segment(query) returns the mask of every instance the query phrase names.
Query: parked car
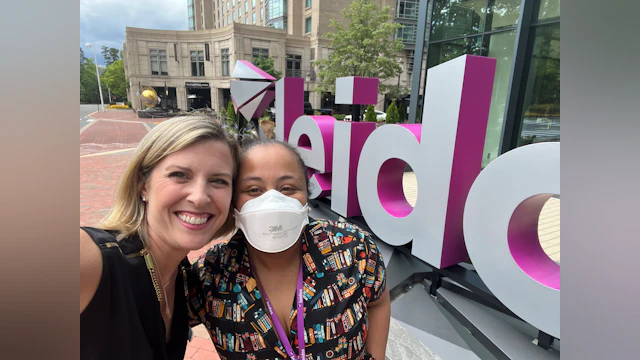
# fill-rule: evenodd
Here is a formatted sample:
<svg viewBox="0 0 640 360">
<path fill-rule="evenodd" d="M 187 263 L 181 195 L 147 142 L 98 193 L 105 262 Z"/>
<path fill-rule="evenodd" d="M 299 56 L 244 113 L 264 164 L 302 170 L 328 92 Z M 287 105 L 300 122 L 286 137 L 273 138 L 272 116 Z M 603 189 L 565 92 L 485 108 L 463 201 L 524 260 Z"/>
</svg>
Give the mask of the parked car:
<svg viewBox="0 0 640 360">
<path fill-rule="evenodd" d="M 386 113 L 381 111 L 375 110 L 374 111 L 376 115 L 376 120 L 379 121 L 386 121 Z M 352 119 L 352 114 L 351 116 L 350 114 L 345 116 L 344 121 L 351 121 Z M 364 114 L 361 114 L 360 119 L 360 120 L 364 120 Z"/>
<path fill-rule="evenodd" d="M 307 115 L 314 115 L 316 110 L 317 111 L 321 114 L 319 115 L 328 115 L 333 116 L 334 112 L 333 113 L 333 109 L 313 109 L 313 108 L 310 102 L 304 102 L 304 114 Z"/>
</svg>

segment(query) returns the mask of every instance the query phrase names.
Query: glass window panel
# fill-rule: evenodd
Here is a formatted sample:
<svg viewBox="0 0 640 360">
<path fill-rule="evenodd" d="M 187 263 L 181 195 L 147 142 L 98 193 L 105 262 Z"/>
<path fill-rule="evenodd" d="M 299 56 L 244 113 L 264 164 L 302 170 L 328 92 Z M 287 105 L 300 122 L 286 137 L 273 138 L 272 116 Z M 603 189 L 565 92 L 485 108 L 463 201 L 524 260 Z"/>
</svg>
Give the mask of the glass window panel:
<svg viewBox="0 0 640 360">
<path fill-rule="evenodd" d="M 475 37 L 467 38 L 431 44 L 429 47 L 427 66 L 429 68 L 450 60 L 465 54 L 481 55 L 482 44 L 480 35 Z"/>
<path fill-rule="evenodd" d="M 442 40 L 480 33 L 484 30 L 484 18 L 486 11 L 486 4 L 485 0 L 435 0 L 433 11 L 433 17 L 431 31 L 431 41 Z"/>
<path fill-rule="evenodd" d="M 514 26 L 518 23 L 520 12 L 520 8 L 521 0 L 496 0 L 494 1 L 490 1 L 490 5 L 489 14 L 487 18 L 487 29 L 498 29 L 506 27 Z"/>
<path fill-rule="evenodd" d="M 248 3 L 246 0 L 244 4 L 245 13 L 248 13 Z"/>
<path fill-rule="evenodd" d="M 539 9 L 538 20 L 546 20 L 560 17 L 560 0 L 541 0 L 540 11 Z"/>
<path fill-rule="evenodd" d="M 311 7 L 312 5 L 312 0 L 306 0 L 305 2 L 305 6 L 307 7 Z"/>
<path fill-rule="evenodd" d="M 193 7 L 188 7 L 188 15 L 189 17 L 193 16 Z"/>
<path fill-rule="evenodd" d="M 245 18 L 245 24 L 249 24 L 249 19 L 247 18 L 249 17 Z"/>
<path fill-rule="evenodd" d="M 252 0 L 252 8 L 255 8 L 256 6 L 256 0 Z"/>
<path fill-rule="evenodd" d="M 531 63 L 527 77 L 521 126 L 521 131 L 518 141 L 517 146 L 540 142 L 559 141 L 560 137 L 560 25 L 555 25 L 537 28 L 536 30 Z"/>
<path fill-rule="evenodd" d="M 305 19 L 305 33 L 310 33 L 312 28 L 312 19 L 310 17 Z"/>
<path fill-rule="evenodd" d="M 252 15 L 252 24 L 256 24 L 256 15 L 254 12 Z"/>
<path fill-rule="evenodd" d="M 499 146 L 501 137 L 507 99 L 508 97 L 513 56 L 515 47 L 516 30 L 507 32 L 503 32 L 489 36 L 487 48 L 488 48 L 487 56 L 497 60 L 490 108 L 484 148 L 482 166 L 484 167 L 496 158 L 499 154 Z"/>
<path fill-rule="evenodd" d="M 168 64 L 166 60 L 160 62 L 160 67 L 161 75 L 168 75 Z"/>
</svg>

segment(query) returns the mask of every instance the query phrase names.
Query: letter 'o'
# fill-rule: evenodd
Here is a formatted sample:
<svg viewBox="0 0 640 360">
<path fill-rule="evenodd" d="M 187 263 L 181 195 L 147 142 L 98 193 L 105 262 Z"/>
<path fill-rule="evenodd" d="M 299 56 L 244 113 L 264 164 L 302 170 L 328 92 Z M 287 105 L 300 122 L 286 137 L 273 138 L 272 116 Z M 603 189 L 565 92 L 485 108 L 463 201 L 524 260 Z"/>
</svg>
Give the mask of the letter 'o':
<svg viewBox="0 0 640 360">
<path fill-rule="evenodd" d="M 540 143 L 517 148 L 498 157 L 483 170 L 472 185 L 464 208 L 463 227 L 466 246 L 472 262 L 485 284 L 502 303 L 525 321 L 556 338 L 560 338 L 560 266 L 549 258 L 541 248 L 538 238 L 538 219 L 541 209 L 552 194 L 560 194 L 560 143 Z"/>
</svg>

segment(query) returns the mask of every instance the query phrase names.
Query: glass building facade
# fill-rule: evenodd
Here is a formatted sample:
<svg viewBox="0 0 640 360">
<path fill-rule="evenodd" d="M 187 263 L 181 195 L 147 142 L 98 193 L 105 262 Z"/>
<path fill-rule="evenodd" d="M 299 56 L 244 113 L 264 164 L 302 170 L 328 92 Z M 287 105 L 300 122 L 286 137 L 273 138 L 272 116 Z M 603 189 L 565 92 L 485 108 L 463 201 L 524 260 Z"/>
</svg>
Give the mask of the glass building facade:
<svg viewBox="0 0 640 360">
<path fill-rule="evenodd" d="M 483 167 L 501 154 L 519 146 L 539 142 L 560 141 L 560 0 L 430 0 L 426 13 L 430 26 L 426 26 L 424 47 L 426 55 L 427 69 L 465 54 L 493 57 L 497 59 L 496 70 L 483 157 Z M 418 110 L 422 105 L 421 98 L 418 103 Z"/>
<path fill-rule="evenodd" d="M 279 29 L 287 29 L 287 0 L 266 0 L 265 7 L 265 24 L 267 27 L 271 27 Z"/>
</svg>

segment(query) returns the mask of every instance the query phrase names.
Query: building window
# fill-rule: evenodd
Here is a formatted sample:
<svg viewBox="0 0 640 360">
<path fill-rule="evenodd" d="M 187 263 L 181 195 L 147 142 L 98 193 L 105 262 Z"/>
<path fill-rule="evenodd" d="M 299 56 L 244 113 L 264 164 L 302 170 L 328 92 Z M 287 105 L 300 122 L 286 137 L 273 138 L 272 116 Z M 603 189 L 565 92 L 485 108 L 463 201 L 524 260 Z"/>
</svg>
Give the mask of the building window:
<svg viewBox="0 0 640 360">
<path fill-rule="evenodd" d="M 305 0 L 305 7 L 307 7 L 307 8 L 312 6 L 312 0 Z"/>
<path fill-rule="evenodd" d="M 520 133 L 517 141 L 517 146 L 540 142 L 559 141 L 560 135 L 560 24 L 536 28 L 531 61 L 526 79 L 523 109 L 520 119 Z"/>
<path fill-rule="evenodd" d="M 222 72 L 223 77 L 224 76 L 229 76 L 229 62 L 230 64 L 229 55 L 229 49 L 224 47 L 221 51 Z"/>
<path fill-rule="evenodd" d="M 237 20 L 236 19 L 236 14 L 234 11 L 232 14 L 233 21 Z"/>
<path fill-rule="evenodd" d="M 301 74 L 301 61 L 302 63 L 301 55 L 293 55 L 287 54 L 286 57 L 286 76 L 289 77 L 302 77 Z"/>
<path fill-rule="evenodd" d="M 229 11 L 230 9 L 229 5 L 229 1 L 227 1 L 226 6 L 226 10 Z"/>
<path fill-rule="evenodd" d="M 413 71 L 415 54 L 415 51 L 413 50 L 409 51 L 408 50 L 407 59 L 407 71 L 410 75 Z"/>
<path fill-rule="evenodd" d="M 245 19 L 245 24 L 249 24 L 249 20 L 247 16 Z"/>
<path fill-rule="evenodd" d="M 269 57 L 269 50 L 266 48 L 255 48 L 255 46 L 252 50 L 252 55 L 253 59 L 255 59 L 261 56 L 265 57 Z"/>
<path fill-rule="evenodd" d="M 403 43 L 410 44 L 415 44 L 416 40 L 417 30 L 417 23 L 407 23 L 399 22 L 405 27 L 398 29 L 396 35 L 396 39 L 402 39 Z"/>
<path fill-rule="evenodd" d="M 309 17 L 305 19 L 305 33 L 310 33 L 312 28 L 312 21 L 311 17 Z"/>
<path fill-rule="evenodd" d="M 252 15 L 252 23 L 255 24 L 256 24 L 256 15 L 254 12 Z"/>
<path fill-rule="evenodd" d="M 252 0 L 252 8 L 255 8 L 256 6 L 256 0 Z"/>
<path fill-rule="evenodd" d="M 204 69 L 204 52 L 202 51 L 192 51 L 190 52 L 191 62 L 191 70 L 192 76 L 205 76 Z"/>
<path fill-rule="evenodd" d="M 260 12 L 260 21 L 263 21 L 264 17 L 264 9 L 261 9 Z"/>
<path fill-rule="evenodd" d="M 205 43 L 205 57 L 206 61 L 210 61 L 210 60 L 209 43 Z"/>
<path fill-rule="evenodd" d="M 435 41 L 477 34 L 484 31 L 484 22 L 486 11 L 486 0 L 461 0 L 457 1 L 445 0 L 435 0 L 433 5 L 431 32 L 430 41 Z"/>
<path fill-rule="evenodd" d="M 228 14 L 227 16 L 227 24 L 230 24 L 231 22 L 230 16 Z"/>
<path fill-rule="evenodd" d="M 237 11 L 239 19 L 242 15 L 242 8 L 240 7 L 238 7 Z"/>
<path fill-rule="evenodd" d="M 418 0 L 397 0 L 396 9 L 396 18 L 414 19 L 418 19 Z"/>
<path fill-rule="evenodd" d="M 150 49 L 150 55 L 151 75 L 168 75 L 168 68 L 167 55 L 166 50 Z"/>
<path fill-rule="evenodd" d="M 245 13 L 248 14 L 248 1 L 245 1 L 244 5 Z"/>
</svg>

